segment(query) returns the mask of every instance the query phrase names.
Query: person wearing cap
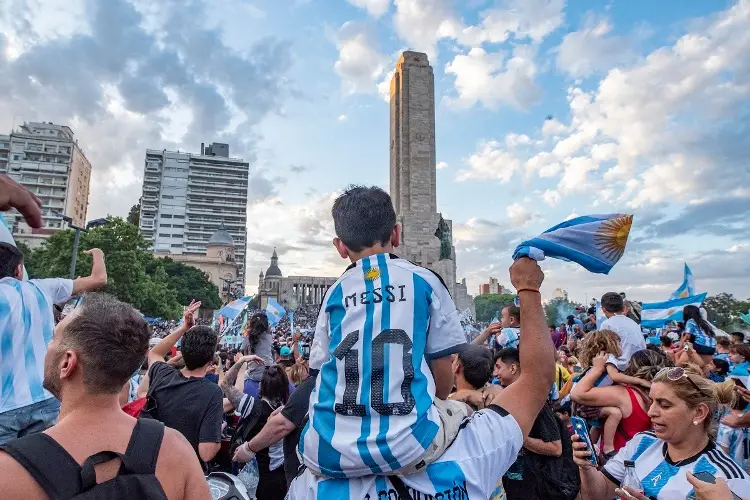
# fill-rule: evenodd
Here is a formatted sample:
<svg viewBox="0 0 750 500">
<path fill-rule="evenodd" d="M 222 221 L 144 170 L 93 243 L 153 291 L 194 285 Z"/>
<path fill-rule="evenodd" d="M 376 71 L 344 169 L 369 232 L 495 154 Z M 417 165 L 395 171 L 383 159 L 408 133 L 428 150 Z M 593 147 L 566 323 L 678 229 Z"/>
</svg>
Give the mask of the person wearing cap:
<svg viewBox="0 0 750 500">
<path fill-rule="evenodd" d="M 286 345 L 282 345 L 280 349 L 278 358 L 277 363 L 285 369 L 290 368 L 294 363 L 294 357 L 292 356 L 292 352 L 291 348 Z"/>
</svg>

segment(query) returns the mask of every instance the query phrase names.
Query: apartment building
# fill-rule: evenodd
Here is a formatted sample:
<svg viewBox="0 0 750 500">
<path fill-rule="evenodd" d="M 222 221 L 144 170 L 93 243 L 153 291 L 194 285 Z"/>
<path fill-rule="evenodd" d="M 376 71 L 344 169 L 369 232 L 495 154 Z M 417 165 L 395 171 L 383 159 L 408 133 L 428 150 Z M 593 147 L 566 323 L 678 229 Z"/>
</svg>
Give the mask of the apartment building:
<svg viewBox="0 0 750 500">
<path fill-rule="evenodd" d="M 206 255 L 208 240 L 223 226 L 231 235 L 234 242 L 236 259 L 240 266 L 239 278 L 244 289 L 244 273 L 247 238 L 246 222 L 249 164 L 242 159 L 230 157 L 228 144 L 214 143 L 206 147 L 201 143 L 201 154 L 147 149 L 145 158 L 143 188 L 141 201 L 140 230 L 144 237 L 151 243 L 153 251 L 161 254 L 165 252 L 175 255 Z"/>
<path fill-rule="evenodd" d="M 26 187 L 42 200 L 42 209 L 44 224 L 41 229 L 30 229 L 16 211 L 5 214 L 6 222 L 10 225 L 15 238 L 33 247 L 40 245 L 50 234 L 67 226 L 58 214 L 63 214 L 70 217 L 75 225 L 83 226 L 86 220 L 91 176 L 91 165 L 75 138 L 73 131 L 69 127 L 48 122 L 29 122 L 20 126 L 8 136 L 0 136 L 0 174 L 6 174 Z"/>
</svg>

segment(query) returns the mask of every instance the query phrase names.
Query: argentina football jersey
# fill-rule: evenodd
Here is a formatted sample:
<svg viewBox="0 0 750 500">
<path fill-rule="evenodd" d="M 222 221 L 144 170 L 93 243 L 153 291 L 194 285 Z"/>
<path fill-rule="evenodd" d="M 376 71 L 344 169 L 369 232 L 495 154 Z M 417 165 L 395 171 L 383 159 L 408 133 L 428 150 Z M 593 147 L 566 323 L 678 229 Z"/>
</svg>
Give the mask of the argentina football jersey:
<svg viewBox="0 0 750 500">
<path fill-rule="evenodd" d="M 447 356 L 458 351 L 466 341 L 456 309 L 445 285 L 435 273 L 390 254 L 379 254 L 364 258 L 351 266 L 328 291 L 321 306 L 309 362 L 310 368 L 321 370 L 310 402 L 309 421 L 302 431 L 299 450 L 305 465 L 329 477 L 354 477 L 372 474 L 383 474 L 403 468 L 421 457 L 438 434 L 440 420 L 434 404 L 435 386 L 429 364 L 430 360 Z"/>
<path fill-rule="evenodd" d="M 712 441 L 698 454 L 687 459 L 674 462 L 667 455 L 667 444 L 650 431 L 638 434 L 607 463 L 602 470 L 605 476 L 619 486 L 625 474 L 624 461 L 634 460 L 636 473 L 644 488 L 645 496 L 659 500 L 682 499 L 694 490 L 687 480 L 686 473 L 707 472 L 718 478 L 724 478 L 733 492 L 743 498 L 750 498 L 750 476 Z"/>
</svg>

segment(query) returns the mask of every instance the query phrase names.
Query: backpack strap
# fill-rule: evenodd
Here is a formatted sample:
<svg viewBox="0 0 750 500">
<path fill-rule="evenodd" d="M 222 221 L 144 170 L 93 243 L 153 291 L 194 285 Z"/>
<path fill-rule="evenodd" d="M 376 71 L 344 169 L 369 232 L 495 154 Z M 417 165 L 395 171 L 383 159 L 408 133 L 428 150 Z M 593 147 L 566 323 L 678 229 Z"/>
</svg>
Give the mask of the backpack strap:
<svg viewBox="0 0 750 500">
<path fill-rule="evenodd" d="M 26 436 L 8 443 L 0 447 L 1 450 L 7 453 L 25 469 L 52 500 L 67 500 L 78 494 L 81 490 L 81 468 L 75 460 L 53 439 L 44 433 L 39 433 Z"/>
<path fill-rule="evenodd" d="M 122 457 L 123 465 L 128 472 L 135 474 L 155 474 L 156 466 L 157 461 L 164 434 L 164 424 L 156 420 L 146 418 L 144 419 L 138 419 L 126 451 Z"/>
<path fill-rule="evenodd" d="M 116 459 L 120 459 L 124 463 L 123 455 L 112 451 L 103 451 L 88 457 L 82 466 L 80 474 L 81 479 L 82 491 L 87 491 L 97 485 L 95 466 Z M 118 474 L 122 473 L 122 466 Z"/>
</svg>

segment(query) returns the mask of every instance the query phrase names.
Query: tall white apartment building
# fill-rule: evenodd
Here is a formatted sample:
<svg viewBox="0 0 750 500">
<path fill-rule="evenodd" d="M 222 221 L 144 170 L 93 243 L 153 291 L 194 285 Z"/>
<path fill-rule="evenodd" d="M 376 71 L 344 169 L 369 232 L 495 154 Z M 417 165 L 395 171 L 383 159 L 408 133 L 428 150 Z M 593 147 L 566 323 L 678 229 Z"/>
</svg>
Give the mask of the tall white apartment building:
<svg viewBox="0 0 750 500">
<path fill-rule="evenodd" d="M 247 233 L 246 225 L 249 164 L 242 159 L 229 157 L 229 145 L 220 143 L 214 143 L 206 147 L 201 143 L 201 154 L 146 149 L 140 220 L 140 230 L 155 252 L 168 252 L 175 255 L 205 255 L 210 237 L 223 225 L 234 239 L 236 260 L 241 266 L 239 279 L 243 280 L 243 289 Z"/>
<path fill-rule="evenodd" d="M 39 246 L 49 235 L 67 226 L 58 214 L 70 216 L 74 225 L 83 226 L 86 220 L 91 176 L 91 165 L 75 138 L 73 131 L 66 126 L 40 122 L 29 122 L 22 125 L 8 136 L 0 136 L 0 175 L 6 174 L 29 189 L 41 199 L 44 224 L 41 229 L 31 229 L 15 211 L 4 214 L 5 219 L 17 240 L 23 241 L 32 247 Z"/>
</svg>

